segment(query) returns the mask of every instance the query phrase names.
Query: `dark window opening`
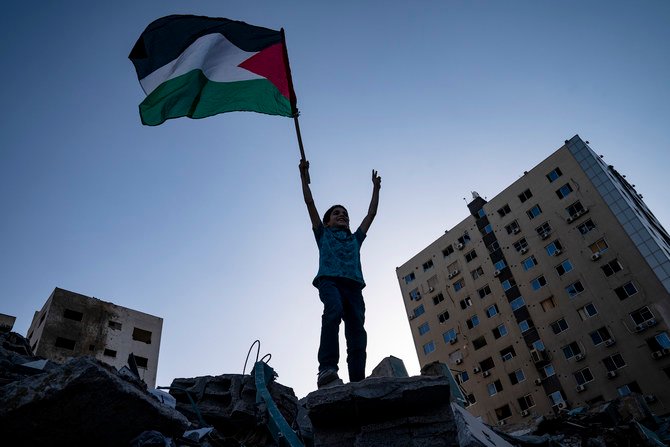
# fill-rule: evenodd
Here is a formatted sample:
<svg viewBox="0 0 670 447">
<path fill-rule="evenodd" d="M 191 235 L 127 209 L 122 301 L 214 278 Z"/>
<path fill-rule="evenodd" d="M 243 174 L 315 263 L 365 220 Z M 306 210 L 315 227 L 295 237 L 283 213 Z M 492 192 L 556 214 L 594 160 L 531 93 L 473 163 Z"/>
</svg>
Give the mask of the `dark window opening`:
<svg viewBox="0 0 670 447">
<path fill-rule="evenodd" d="M 148 368 L 148 359 L 140 356 L 136 356 L 135 354 L 134 358 L 135 357 L 136 364 L 138 368 Z"/>
<path fill-rule="evenodd" d="M 76 341 L 60 337 L 56 338 L 55 346 L 61 348 L 70 350 L 74 350 Z"/>
<path fill-rule="evenodd" d="M 109 349 L 104 349 L 104 353 L 103 351 L 104 356 L 111 357 L 115 358 L 117 354 L 117 351 Z"/>
<path fill-rule="evenodd" d="M 82 321 L 83 317 L 83 313 L 69 309 L 65 309 L 63 314 L 64 318 L 70 319 L 76 321 Z"/>
<path fill-rule="evenodd" d="M 133 331 L 133 335 L 132 336 L 133 340 L 139 341 L 147 344 L 151 344 L 151 337 L 152 333 L 149 331 L 145 330 L 135 327 Z"/>
<path fill-rule="evenodd" d="M 118 322 L 112 321 L 111 320 L 108 322 L 108 326 L 112 329 L 117 330 L 121 330 L 122 328 L 122 324 Z"/>
</svg>

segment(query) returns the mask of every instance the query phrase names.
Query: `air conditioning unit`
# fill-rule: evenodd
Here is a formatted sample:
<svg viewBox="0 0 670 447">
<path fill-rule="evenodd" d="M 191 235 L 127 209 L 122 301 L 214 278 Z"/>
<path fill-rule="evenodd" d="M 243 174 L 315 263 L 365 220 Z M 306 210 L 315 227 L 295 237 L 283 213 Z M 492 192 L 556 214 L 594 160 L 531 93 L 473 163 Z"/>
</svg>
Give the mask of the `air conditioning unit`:
<svg viewBox="0 0 670 447">
<path fill-rule="evenodd" d="M 585 357 L 586 356 L 582 353 L 579 353 L 575 355 L 575 359 L 576 361 L 580 361 L 584 359 Z"/>
<path fill-rule="evenodd" d="M 463 360 L 462 358 L 459 358 L 455 360 L 455 363 L 458 365 L 462 364 Z"/>
<path fill-rule="evenodd" d="M 530 410 L 525 410 L 521 411 L 521 416 L 524 417 L 528 416 L 530 414 L 529 411 Z"/>
<path fill-rule="evenodd" d="M 429 292 L 430 293 L 434 292 L 435 288 L 434 290 L 434 287 L 430 287 L 428 288 Z"/>
<path fill-rule="evenodd" d="M 639 324 L 635 326 L 635 332 L 641 332 L 646 328 L 644 324 Z"/>
<path fill-rule="evenodd" d="M 484 371 L 482 375 L 484 376 L 482 377 L 489 377 L 491 374 L 491 372 L 487 370 L 488 371 Z"/>
<path fill-rule="evenodd" d="M 512 231 L 513 234 L 518 234 L 520 232 L 520 228 L 519 227 L 515 227 Z"/>
<path fill-rule="evenodd" d="M 583 215 L 589 212 L 589 208 L 585 208 L 578 213 L 581 215 Z"/>
<path fill-rule="evenodd" d="M 499 422 L 498 420 L 498 425 L 501 426 L 505 425 L 506 424 L 505 420 L 500 420 Z"/>
<path fill-rule="evenodd" d="M 464 248 L 464 244 L 462 243 L 458 243 L 456 246 L 456 247 L 458 250 L 462 250 Z"/>
<path fill-rule="evenodd" d="M 476 374 L 481 372 L 481 369 L 478 367 L 474 367 L 473 370 L 474 373 Z"/>
<path fill-rule="evenodd" d="M 616 340 L 612 338 L 605 340 L 605 345 L 609 347 L 609 346 L 613 346 L 616 342 Z"/>
<path fill-rule="evenodd" d="M 411 315 L 408 315 L 409 320 L 411 321 L 412 320 L 416 317 L 414 314 L 409 314 Z"/>
<path fill-rule="evenodd" d="M 647 395 L 645 395 L 644 398 L 647 403 L 653 403 L 657 401 L 657 399 L 655 395 L 651 394 Z"/>
<path fill-rule="evenodd" d="M 567 408 L 567 406 L 566 402 L 562 401 L 558 403 L 557 406 L 559 410 L 562 410 Z"/>
<path fill-rule="evenodd" d="M 550 233 L 548 232 L 543 232 L 540 236 L 543 240 L 547 239 L 550 235 Z"/>
<path fill-rule="evenodd" d="M 495 270 L 494 272 L 494 276 L 496 277 L 500 275 L 501 271 L 499 270 Z"/>
<path fill-rule="evenodd" d="M 653 359 L 659 359 L 663 357 L 663 351 L 662 351 L 658 350 L 660 351 L 655 351 L 651 354 Z"/>
<path fill-rule="evenodd" d="M 648 320 L 644 323 L 646 327 L 651 327 L 655 325 L 656 325 L 657 321 L 655 319 L 651 319 L 649 320 Z"/>
<path fill-rule="evenodd" d="M 553 256 L 558 256 L 563 252 L 559 249 L 556 249 L 553 254 Z"/>
<path fill-rule="evenodd" d="M 542 379 L 538 378 L 537 379 L 536 378 L 534 382 L 535 384 L 536 385 L 541 385 L 542 383 Z"/>
<path fill-rule="evenodd" d="M 520 251 L 521 254 L 524 254 L 528 252 L 528 248 L 522 248 Z"/>
<path fill-rule="evenodd" d="M 578 385 L 576 388 L 577 393 L 585 391 L 586 388 L 585 385 Z"/>
<path fill-rule="evenodd" d="M 607 377 L 608 379 L 612 379 L 616 377 L 617 375 L 616 371 L 608 371 L 607 373 Z"/>
<path fill-rule="evenodd" d="M 453 345 L 454 344 L 456 344 L 457 340 L 457 338 L 454 338 L 450 339 L 449 343 Z"/>
<path fill-rule="evenodd" d="M 591 255 L 591 260 L 594 261 L 595 261 L 601 258 L 601 254 L 600 252 L 596 252 Z"/>
<path fill-rule="evenodd" d="M 567 223 L 569 224 L 573 222 L 574 218 L 571 216 L 569 216 L 566 220 Z"/>
</svg>

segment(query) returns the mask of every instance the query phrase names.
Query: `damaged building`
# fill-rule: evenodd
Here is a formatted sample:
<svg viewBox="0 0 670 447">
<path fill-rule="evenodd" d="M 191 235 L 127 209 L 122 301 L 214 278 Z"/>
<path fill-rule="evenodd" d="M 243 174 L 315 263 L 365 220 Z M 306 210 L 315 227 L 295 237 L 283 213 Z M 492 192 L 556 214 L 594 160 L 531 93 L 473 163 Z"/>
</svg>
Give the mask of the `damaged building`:
<svg viewBox="0 0 670 447">
<path fill-rule="evenodd" d="M 128 364 L 129 356 L 133 354 L 135 364 L 142 380 L 151 388 L 155 387 L 157 372 L 163 320 L 161 318 L 56 287 L 41 310 L 35 313 L 27 335 L 32 351 L 38 356 L 60 363 L 71 357 L 89 355 L 119 369 Z"/>
<path fill-rule="evenodd" d="M 489 201 L 473 193 L 468 216 L 396 270 L 420 365 L 441 360 L 449 365 L 464 391 L 468 410 L 490 424 L 501 425 L 526 421 L 538 416 L 556 415 L 576 407 L 592 406 L 632 393 L 640 393 L 657 414 L 667 414 L 670 402 L 670 236 L 643 201 L 640 193 L 612 166 L 606 163 L 577 135 Z"/>
</svg>

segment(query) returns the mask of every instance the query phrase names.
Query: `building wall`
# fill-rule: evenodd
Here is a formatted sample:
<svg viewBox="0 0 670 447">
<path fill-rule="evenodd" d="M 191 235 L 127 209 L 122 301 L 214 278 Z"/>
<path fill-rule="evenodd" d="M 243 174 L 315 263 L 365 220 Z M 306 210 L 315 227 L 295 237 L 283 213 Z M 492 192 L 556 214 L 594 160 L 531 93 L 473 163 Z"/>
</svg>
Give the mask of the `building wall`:
<svg viewBox="0 0 670 447">
<path fill-rule="evenodd" d="M 477 195 L 468 206 L 471 214 L 399 268 L 397 274 L 421 366 L 436 360 L 445 361 L 460 379 L 464 392 L 476 401 L 467 408 L 490 423 L 511 422 L 613 398 L 630 390 L 644 393 L 661 414 L 670 406 L 670 360 L 668 270 L 670 259 L 670 238 L 629 183 L 577 136 L 488 202 Z M 560 172 L 552 182 L 547 176 L 558 168 Z"/>
<path fill-rule="evenodd" d="M 73 356 L 90 355 L 119 369 L 128 364 L 128 358 L 131 352 L 136 357 L 140 377 L 151 387 L 155 387 L 162 327 L 162 319 L 157 317 L 62 289 L 56 288 L 47 301 L 41 311 L 36 312 L 28 332 L 28 338 L 35 354 L 58 362 L 62 362 Z"/>
</svg>

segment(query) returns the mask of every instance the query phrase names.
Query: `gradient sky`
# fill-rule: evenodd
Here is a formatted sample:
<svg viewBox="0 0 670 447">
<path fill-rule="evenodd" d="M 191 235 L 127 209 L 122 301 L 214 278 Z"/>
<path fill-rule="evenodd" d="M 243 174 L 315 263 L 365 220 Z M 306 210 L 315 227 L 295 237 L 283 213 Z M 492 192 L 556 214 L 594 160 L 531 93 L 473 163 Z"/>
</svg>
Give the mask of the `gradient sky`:
<svg viewBox="0 0 670 447">
<path fill-rule="evenodd" d="M 14 329 L 25 336 L 33 315 L 57 286 L 164 318 L 157 385 L 169 385 L 174 378 L 242 372 L 247 352 L 254 339 L 261 339 L 261 356 L 269 352 L 280 383 L 292 387 L 300 398 L 315 389 L 321 305 L 312 282 L 319 256 L 301 194 L 298 171 L 299 151 L 291 119 L 251 113 L 229 113 L 201 120 L 175 119 L 157 127 L 142 127 L 137 108 L 144 96 L 127 55 L 142 31 L 154 19 L 174 13 L 224 17 L 274 29 L 285 28 L 306 153 L 311 163 L 312 190 L 320 213 L 336 202 L 348 207 L 354 227 L 366 213 L 371 191 L 370 170 L 378 169 L 383 179 L 379 211 L 362 249 L 369 340 L 367 373 L 388 354 L 403 358 L 410 374 L 418 374 L 419 366 L 394 269 L 466 217 L 471 190 L 492 198 L 577 133 L 631 181 L 666 229 L 670 224 L 667 196 L 670 183 L 670 1 L 338 1 L 134 1 L 96 2 L 67 0 L 62 2 L 10 2 L 0 15 L 2 70 L 0 74 L 0 201 L 2 205 L 0 265 L 0 312 L 18 317 Z M 339 362 L 346 380 L 345 358 Z"/>
</svg>

